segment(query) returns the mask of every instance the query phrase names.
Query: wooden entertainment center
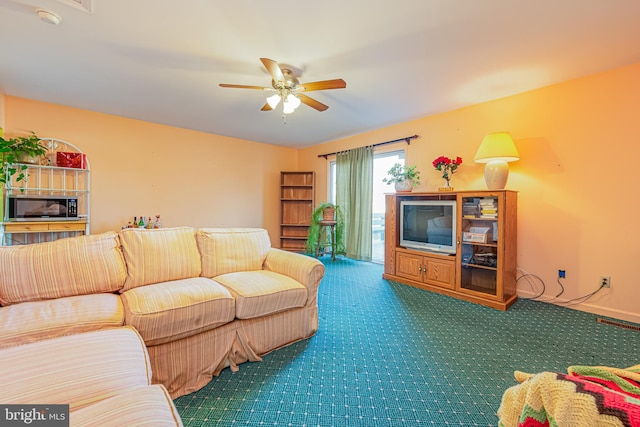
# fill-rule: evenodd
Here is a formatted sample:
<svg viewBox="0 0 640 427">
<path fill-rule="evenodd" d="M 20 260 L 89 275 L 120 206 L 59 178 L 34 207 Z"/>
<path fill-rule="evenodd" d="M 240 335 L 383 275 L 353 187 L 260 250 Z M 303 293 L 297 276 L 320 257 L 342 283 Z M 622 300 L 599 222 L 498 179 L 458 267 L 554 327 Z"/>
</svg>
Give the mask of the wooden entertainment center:
<svg viewBox="0 0 640 427">
<path fill-rule="evenodd" d="M 399 193 L 386 195 L 385 233 L 385 257 L 383 278 L 505 311 L 517 300 L 516 287 L 517 251 L 517 193 L 509 190 L 492 190 L 488 191 L 463 191 L 420 193 Z M 455 234 L 451 228 L 449 240 L 455 235 L 455 242 L 450 242 L 455 248 L 455 254 L 442 253 L 418 249 L 410 244 L 401 245 L 401 226 L 408 218 L 402 218 L 401 202 L 426 201 L 445 201 L 455 201 L 455 218 L 448 218 L 449 224 L 455 225 Z M 427 220 L 434 220 L 433 213 L 426 210 L 417 221 L 427 230 Z M 412 215 L 417 216 L 420 212 L 416 210 Z"/>
</svg>

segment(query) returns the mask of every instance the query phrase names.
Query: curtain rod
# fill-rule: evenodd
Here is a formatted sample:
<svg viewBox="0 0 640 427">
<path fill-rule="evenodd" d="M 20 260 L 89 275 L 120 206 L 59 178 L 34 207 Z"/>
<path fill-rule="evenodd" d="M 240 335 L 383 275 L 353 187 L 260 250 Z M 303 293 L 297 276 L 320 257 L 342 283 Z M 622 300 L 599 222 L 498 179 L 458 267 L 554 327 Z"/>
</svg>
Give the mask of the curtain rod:
<svg viewBox="0 0 640 427">
<path fill-rule="evenodd" d="M 419 138 L 419 135 L 412 135 L 414 136 L 409 136 L 407 137 L 389 141 L 373 144 L 370 146 L 373 147 L 380 146 L 393 143 L 404 141 L 409 145 L 410 145 L 410 141 L 413 139 Z M 317 156 L 320 157 L 324 157 L 326 160 L 329 156 L 338 154 L 338 152 L 331 152 L 333 153 L 321 154 Z M 348 150 L 343 150 L 346 151 L 350 151 Z"/>
</svg>

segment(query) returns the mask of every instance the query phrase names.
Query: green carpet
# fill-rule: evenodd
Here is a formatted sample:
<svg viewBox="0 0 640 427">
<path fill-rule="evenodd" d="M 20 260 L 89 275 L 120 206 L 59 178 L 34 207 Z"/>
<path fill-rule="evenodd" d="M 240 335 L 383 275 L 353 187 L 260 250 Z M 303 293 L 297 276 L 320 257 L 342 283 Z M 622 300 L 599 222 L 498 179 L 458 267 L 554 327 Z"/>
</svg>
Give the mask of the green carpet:
<svg viewBox="0 0 640 427">
<path fill-rule="evenodd" d="M 513 371 L 537 372 L 547 370 L 566 372 L 567 366 L 576 364 L 626 367 L 640 363 L 640 332 L 597 323 L 597 316 L 540 302 L 520 300 L 506 313 L 381 279 L 382 265 L 340 258 L 333 262 L 327 257 L 322 260 L 328 268 L 319 291 L 320 328 L 314 337 L 271 353 L 258 363 L 244 363 L 235 374 L 226 369 L 201 391 L 176 399 L 175 403 L 185 426 L 416 426 L 497 426 L 496 413 L 504 390 L 514 384 Z"/>
</svg>

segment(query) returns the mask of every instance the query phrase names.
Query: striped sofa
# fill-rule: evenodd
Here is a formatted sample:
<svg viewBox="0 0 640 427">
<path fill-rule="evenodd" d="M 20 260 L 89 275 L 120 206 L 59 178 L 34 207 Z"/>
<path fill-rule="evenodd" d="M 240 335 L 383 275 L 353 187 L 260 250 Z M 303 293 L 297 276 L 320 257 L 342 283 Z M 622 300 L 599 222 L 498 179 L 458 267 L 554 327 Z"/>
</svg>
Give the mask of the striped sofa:
<svg viewBox="0 0 640 427">
<path fill-rule="evenodd" d="M 147 426 L 151 427 L 182 426 L 182 421 L 165 387 L 161 385 L 151 385 L 151 376 L 148 353 L 141 337 L 132 327 L 120 327 L 76 334 L 0 349 L 0 376 L 2 383 L 0 390 L 0 405 L 16 404 L 27 412 L 35 405 L 69 405 L 69 425 L 76 427 L 85 426 Z M 7 418 L 3 410 L 0 414 L 0 426 Z M 8 424 L 32 424 L 26 422 L 20 423 L 16 421 Z M 32 425 L 43 425 L 39 421 Z"/>
<path fill-rule="evenodd" d="M 173 399 L 200 389 L 224 368 L 237 370 L 240 363 L 261 360 L 261 356 L 273 350 L 313 335 L 318 329 L 317 293 L 325 270 L 323 264 L 313 258 L 272 248 L 266 230 L 254 228 L 200 228 L 181 227 L 153 230 L 129 229 L 24 246 L 0 247 L 0 349 L 23 345 L 58 336 L 64 336 L 102 329 L 133 327 L 142 338 L 148 351 L 153 383 L 164 385 Z"/>
</svg>

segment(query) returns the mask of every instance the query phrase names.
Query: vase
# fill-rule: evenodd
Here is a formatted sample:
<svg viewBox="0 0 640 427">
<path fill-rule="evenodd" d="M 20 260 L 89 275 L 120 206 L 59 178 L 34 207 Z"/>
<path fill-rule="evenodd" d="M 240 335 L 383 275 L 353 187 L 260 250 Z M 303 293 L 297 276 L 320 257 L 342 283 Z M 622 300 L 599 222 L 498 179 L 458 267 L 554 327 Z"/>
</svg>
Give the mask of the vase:
<svg viewBox="0 0 640 427">
<path fill-rule="evenodd" d="M 451 185 L 450 180 L 450 178 L 445 178 L 445 182 L 444 186 L 439 188 L 438 190 L 441 191 L 454 191 L 454 189 Z"/>
<path fill-rule="evenodd" d="M 18 156 L 18 160 L 20 163 L 31 164 L 40 164 L 40 156 L 34 156 L 30 155 L 27 153 L 22 153 Z"/>
<path fill-rule="evenodd" d="M 406 179 L 408 180 L 399 181 L 395 183 L 395 188 L 396 192 L 411 192 L 413 188 L 413 182 L 414 181 Z"/>
</svg>

